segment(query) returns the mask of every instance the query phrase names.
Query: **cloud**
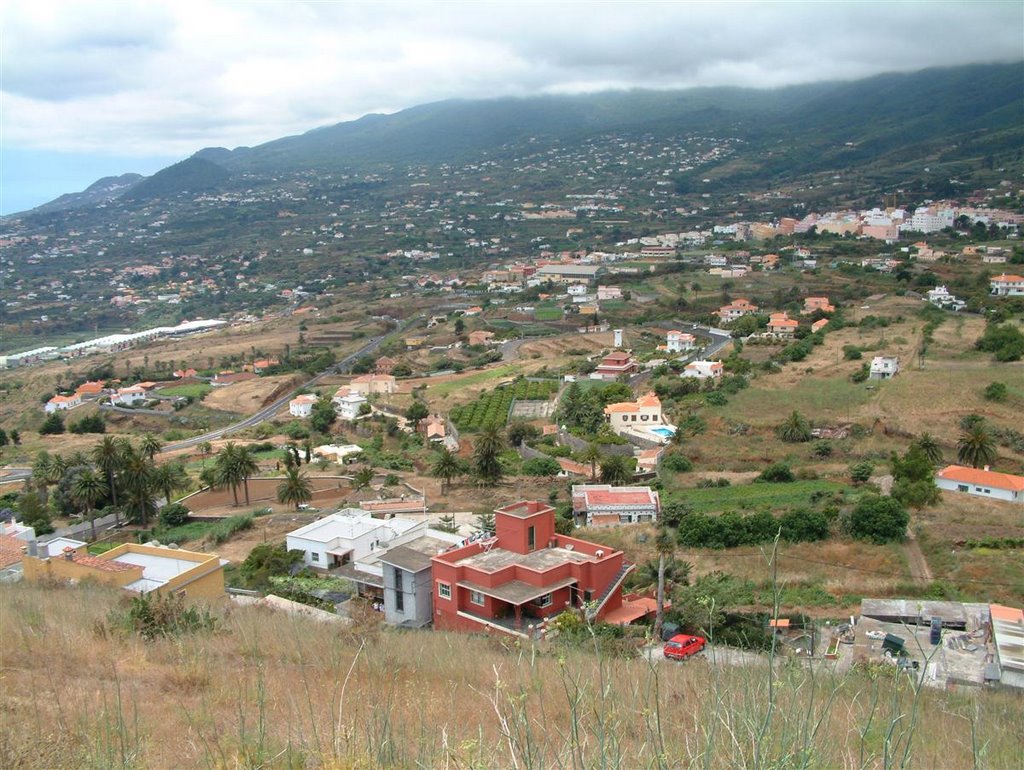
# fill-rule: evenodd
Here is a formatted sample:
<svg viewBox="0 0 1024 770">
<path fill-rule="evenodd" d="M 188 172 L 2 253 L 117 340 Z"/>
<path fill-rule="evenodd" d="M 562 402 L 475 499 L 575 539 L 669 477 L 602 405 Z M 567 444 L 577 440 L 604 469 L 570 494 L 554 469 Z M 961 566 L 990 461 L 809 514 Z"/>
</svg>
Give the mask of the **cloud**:
<svg viewBox="0 0 1024 770">
<path fill-rule="evenodd" d="M 6 4 L 0 14 L 2 49 L 3 144 L 12 147 L 126 155 L 187 155 L 204 146 L 253 144 L 377 111 L 389 111 L 446 98 L 572 92 L 636 86 L 659 88 L 724 85 L 771 87 L 818 80 L 855 78 L 887 71 L 1024 58 L 1024 5 L 1017 3 L 638 3 L 284 2 L 245 3 L 190 0 L 138 3 L 32 1 Z"/>
</svg>

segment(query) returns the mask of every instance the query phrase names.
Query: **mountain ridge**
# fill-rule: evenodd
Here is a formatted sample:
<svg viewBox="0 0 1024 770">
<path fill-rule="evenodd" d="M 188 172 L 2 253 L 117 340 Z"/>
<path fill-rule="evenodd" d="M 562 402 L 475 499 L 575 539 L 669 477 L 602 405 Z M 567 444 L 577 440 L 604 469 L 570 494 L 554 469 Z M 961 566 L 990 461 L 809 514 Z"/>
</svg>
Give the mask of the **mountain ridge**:
<svg viewBox="0 0 1024 770">
<path fill-rule="evenodd" d="M 550 95 L 444 100 L 411 107 L 391 114 L 374 113 L 250 147 L 208 147 L 150 177 L 137 180 L 121 193 L 125 201 L 140 201 L 188 192 L 219 190 L 240 175 L 304 171 L 334 171 L 407 164 L 435 164 L 502 153 L 526 143 L 568 142 L 608 133 L 666 136 L 687 132 L 735 135 L 750 145 L 752 169 L 744 172 L 743 179 L 811 171 L 900 151 L 914 158 L 914 146 L 931 148 L 960 136 L 984 153 L 987 146 L 1007 146 L 1024 138 L 1024 62 L 925 69 L 914 73 L 889 73 L 851 81 L 830 81 L 768 89 L 726 87 L 667 90 L 635 89 L 579 95 Z M 93 198 L 71 193 L 25 213 L 47 213 L 91 204 Z"/>
</svg>

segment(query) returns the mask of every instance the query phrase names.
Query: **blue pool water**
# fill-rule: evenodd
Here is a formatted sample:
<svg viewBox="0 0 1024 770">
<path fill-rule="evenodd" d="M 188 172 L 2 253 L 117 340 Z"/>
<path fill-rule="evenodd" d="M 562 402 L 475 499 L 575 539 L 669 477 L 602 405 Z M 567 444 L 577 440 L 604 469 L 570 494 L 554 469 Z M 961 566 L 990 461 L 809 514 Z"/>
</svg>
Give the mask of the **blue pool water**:
<svg viewBox="0 0 1024 770">
<path fill-rule="evenodd" d="M 650 428 L 651 432 L 665 438 L 669 438 L 673 436 L 675 432 L 674 428 L 664 427 L 654 427 Z"/>
</svg>

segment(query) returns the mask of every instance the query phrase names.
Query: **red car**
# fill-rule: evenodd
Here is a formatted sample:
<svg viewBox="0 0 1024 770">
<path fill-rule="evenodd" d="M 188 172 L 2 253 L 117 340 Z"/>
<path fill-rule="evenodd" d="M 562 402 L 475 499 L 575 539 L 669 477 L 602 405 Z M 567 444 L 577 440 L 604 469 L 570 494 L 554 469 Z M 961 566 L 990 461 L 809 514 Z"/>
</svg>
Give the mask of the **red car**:
<svg viewBox="0 0 1024 770">
<path fill-rule="evenodd" d="M 682 660 L 692 656 L 704 649 L 707 641 L 701 637 L 682 634 L 677 634 L 665 643 L 663 650 L 666 659 L 671 659 Z"/>
</svg>

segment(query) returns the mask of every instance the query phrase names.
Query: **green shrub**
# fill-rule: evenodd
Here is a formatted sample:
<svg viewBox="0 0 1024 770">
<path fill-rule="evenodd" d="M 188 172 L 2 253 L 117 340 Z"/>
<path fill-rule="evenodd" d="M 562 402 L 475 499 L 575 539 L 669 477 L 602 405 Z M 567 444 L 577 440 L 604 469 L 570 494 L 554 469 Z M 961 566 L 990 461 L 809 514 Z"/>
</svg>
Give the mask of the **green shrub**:
<svg viewBox="0 0 1024 770">
<path fill-rule="evenodd" d="M 127 608 L 112 609 L 109 619 L 112 625 L 127 632 L 136 633 L 149 641 L 164 636 L 175 636 L 186 633 L 214 631 L 216 624 L 216 619 L 208 610 L 185 604 L 181 596 L 159 596 L 151 594 L 142 594 L 129 598 Z"/>
<path fill-rule="evenodd" d="M 795 477 L 790 467 L 784 463 L 775 463 L 764 470 L 757 478 L 758 481 L 774 483 L 786 483 L 795 481 Z"/>
<path fill-rule="evenodd" d="M 161 525 L 168 528 L 184 525 L 188 519 L 190 512 L 188 508 L 184 505 L 179 503 L 173 503 L 163 507 L 160 512 L 159 517 Z"/>
<path fill-rule="evenodd" d="M 998 402 L 1002 402 L 1006 400 L 1008 396 L 1008 388 L 1003 382 L 992 382 L 984 390 L 983 395 L 986 400 Z"/>
<path fill-rule="evenodd" d="M 856 538 L 880 544 L 894 541 L 899 542 L 905 538 L 909 515 L 897 499 L 875 495 L 865 495 L 856 506 L 850 516 L 848 525 L 849 533 Z"/>
<path fill-rule="evenodd" d="M 557 461 L 549 457 L 543 458 L 534 458 L 527 460 L 522 463 L 521 470 L 522 474 L 527 476 L 540 477 L 555 476 L 560 472 L 561 468 Z"/>
<path fill-rule="evenodd" d="M 665 469 L 674 472 L 690 472 L 693 468 L 693 464 L 691 460 L 683 455 L 679 454 L 671 454 L 664 457 L 660 465 Z"/>
</svg>

